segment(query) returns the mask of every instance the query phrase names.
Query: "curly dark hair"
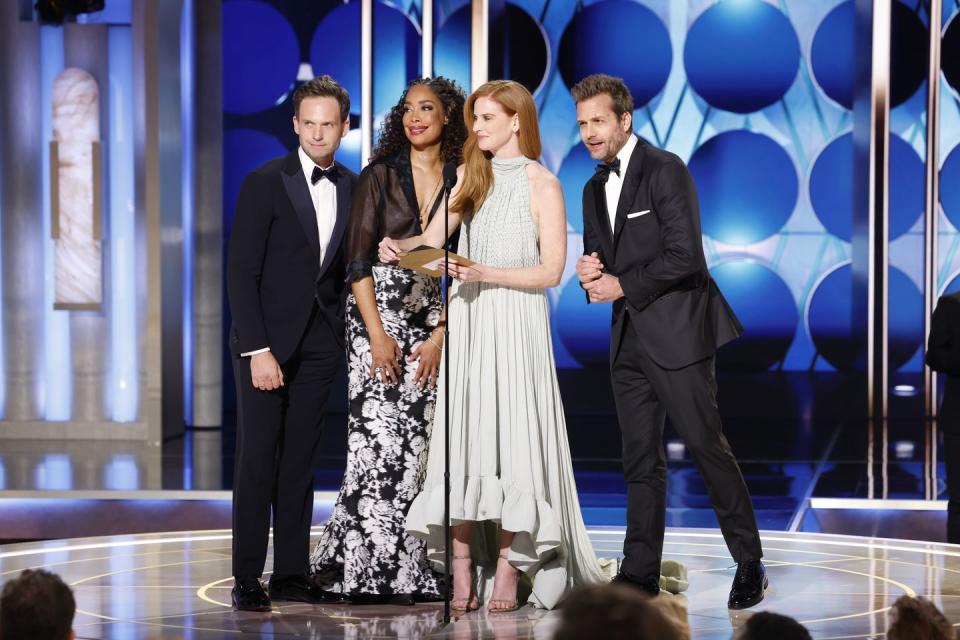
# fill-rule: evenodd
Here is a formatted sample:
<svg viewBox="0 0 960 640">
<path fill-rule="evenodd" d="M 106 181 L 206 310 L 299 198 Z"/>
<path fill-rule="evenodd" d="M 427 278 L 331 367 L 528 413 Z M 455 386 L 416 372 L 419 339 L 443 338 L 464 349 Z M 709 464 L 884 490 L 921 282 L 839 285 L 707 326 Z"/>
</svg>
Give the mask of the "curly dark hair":
<svg viewBox="0 0 960 640">
<path fill-rule="evenodd" d="M 428 86 L 438 97 L 447 120 L 442 132 L 440 156 L 444 163 L 452 162 L 458 165 L 462 163 L 463 147 L 467 137 L 467 133 L 463 118 L 463 110 L 466 97 L 464 92 L 456 82 L 441 76 L 431 78 L 418 78 L 408 84 L 397 103 L 384 118 L 381 128 L 379 140 L 372 154 L 371 162 L 392 156 L 409 144 L 402 122 L 406 97 L 411 88 L 417 86 Z"/>
</svg>

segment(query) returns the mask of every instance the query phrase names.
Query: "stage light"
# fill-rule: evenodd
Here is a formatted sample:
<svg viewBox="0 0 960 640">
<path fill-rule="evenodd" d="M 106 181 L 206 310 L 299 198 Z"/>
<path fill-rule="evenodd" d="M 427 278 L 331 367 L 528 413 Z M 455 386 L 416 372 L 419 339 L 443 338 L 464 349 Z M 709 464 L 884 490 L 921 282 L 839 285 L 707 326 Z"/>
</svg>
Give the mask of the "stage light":
<svg viewBox="0 0 960 640">
<path fill-rule="evenodd" d="M 917 395 L 918 391 L 913 385 L 903 384 L 895 385 L 892 390 L 892 395 L 903 397 L 909 397 Z"/>
<path fill-rule="evenodd" d="M 103 11 L 105 6 L 105 0 L 38 0 L 35 7 L 41 23 L 61 24 L 68 19 L 74 18 L 80 14 Z"/>
<path fill-rule="evenodd" d="M 684 459 L 685 451 L 685 446 L 683 442 L 675 440 L 667 442 L 666 447 L 668 461 L 679 461 Z"/>
<path fill-rule="evenodd" d="M 894 451 L 896 459 L 909 459 L 913 457 L 915 450 L 915 443 L 910 441 L 898 441 L 894 443 Z"/>
</svg>

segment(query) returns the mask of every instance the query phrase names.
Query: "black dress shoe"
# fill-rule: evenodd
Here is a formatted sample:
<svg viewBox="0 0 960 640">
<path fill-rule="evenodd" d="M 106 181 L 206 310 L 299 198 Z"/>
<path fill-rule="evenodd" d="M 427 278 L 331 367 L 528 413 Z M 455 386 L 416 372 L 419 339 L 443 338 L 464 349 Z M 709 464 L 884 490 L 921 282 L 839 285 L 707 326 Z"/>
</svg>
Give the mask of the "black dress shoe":
<svg viewBox="0 0 960 640">
<path fill-rule="evenodd" d="M 250 577 L 237 577 L 232 592 L 232 597 L 233 607 L 238 610 L 253 611 L 271 611 L 271 601 L 258 578 Z"/>
<path fill-rule="evenodd" d="M 764 592 L 768 585 L 765 568 L 761 561 L 757 560 L 741 562 L 738 566 L 728 600 L 728 609 L 743 609 L 751 607 L 763 600 Z"/>
<path fill-rule="evenodd" d="M 372 594 L 361 593 L 350 595 L 350 603 L 356 605 L 381 605 L 404 606 L 411 606 L 415 604 L 415 597 L 411 594 Z"/>
<path fill-rule="evenodd" d="M 627 575 L 622 572 L 618 572 L 616 576 L 613 578 L 612 583 L 617 584 L 621 584 L 641 591 L 646 595 L 652 597 L 659 595 L 659 580 L 655 578 L 649 578 L 645 580 L 637 580 Z"/>
<path fill-rule="evenodd" d="M 342 595 L 324 590 L 307 575 L 296 575 L 295 576 L 273 577 L 269 580 L 269 595 L 271 599 L 279 601 L 286 601 L 301 602 L 313 604 L 329 603 L 330 604 L 347 602 Z"/>
</svg>

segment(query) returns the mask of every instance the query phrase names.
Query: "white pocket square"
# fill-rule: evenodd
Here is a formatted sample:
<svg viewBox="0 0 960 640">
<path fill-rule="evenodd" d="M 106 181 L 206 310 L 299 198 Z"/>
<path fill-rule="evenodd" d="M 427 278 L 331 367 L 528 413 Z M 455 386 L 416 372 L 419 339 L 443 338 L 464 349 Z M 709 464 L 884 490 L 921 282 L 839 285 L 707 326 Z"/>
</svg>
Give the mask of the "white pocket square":
<svg viewBox="0 0 960 640">
<path fill-rule="evenodd" d="M 626 219 L 631 219 L 642 216 L 651 212 L 648 208 L 647 210 L 644 210 L 628 214 Z"/>
</svg>

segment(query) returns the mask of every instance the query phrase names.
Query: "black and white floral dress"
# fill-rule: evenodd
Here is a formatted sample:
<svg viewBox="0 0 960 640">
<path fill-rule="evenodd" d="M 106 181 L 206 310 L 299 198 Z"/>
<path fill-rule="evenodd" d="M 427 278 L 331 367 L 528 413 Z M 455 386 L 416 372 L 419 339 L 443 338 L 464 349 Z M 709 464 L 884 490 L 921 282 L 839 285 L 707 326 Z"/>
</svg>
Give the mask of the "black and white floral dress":
<svg viewBox="0 0 960 640">
<path fill-rule="evenodd" d="M 369 375 L 371 360 L 369 335 L 353 294 L 346 299 L 346 333 L 349 399 L 346 471 L 332 515 L 325 525 L 311 557 L 311 571 L 325 589 L 349 596 L 363 594 L 391 595 L 410 594 L 427 598 L 440 596 L 442 576 L 434 572 L 427 563 L 425 542 L 405 532 L 405 520 L 409 505 L 422 488 L 436 391 L 428 385 L 421 391 L 414 379 L 419 363 L 406 360 L 415 347 L 426 340 L 439 321 L 442 305 L 439 280 L 394 266 L 363 264 L 363 259 L 351 261 L 347 271 L 359 271 L 355 276 L 373 275 L 378 312 L 384 328 L 403 352 L 403 375 L 398 384 L 385 384 Z M 383 197 L 383 188 L 376 185 L 377 177 L 368 175 L 360 184 L 360 197 Z M 352 242 L 359 242 L 356 236 L 362 234 L 362 220 L 351 220 Z M 350 215 L 368 216 L 372 203 L 359 203 Z"/>
</svg>

